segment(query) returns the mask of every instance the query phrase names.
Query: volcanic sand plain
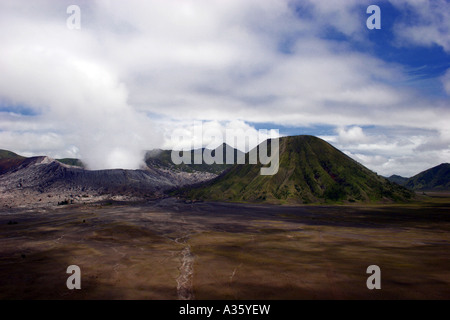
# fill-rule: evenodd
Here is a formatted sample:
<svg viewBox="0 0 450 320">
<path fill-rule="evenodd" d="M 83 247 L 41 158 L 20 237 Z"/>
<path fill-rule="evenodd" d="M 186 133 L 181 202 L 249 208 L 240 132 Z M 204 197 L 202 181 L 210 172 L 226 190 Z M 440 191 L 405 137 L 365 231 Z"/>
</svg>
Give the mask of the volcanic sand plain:
<svg viewBox="0 0 450 320">
<path fill-rule="evenodd" d="M 290 206 L 205 202 L 190 203 L 172 198 L 132 203 L 105 201 L 95 204 L 64 205 L 51 208 L 5 208 L 0 210 L 0 299 L 450 299 L 450 196 L 432 195 L 410 204 L 306 206 Z M 81 290 L 69 290 L 65 283 L 69 276 L 66 272 L 68 265 L 78 265 L 81 270 Z M 381 268 L 381 290 L 368 290 L 366 268 L 375 264 Z"/>
</svg>

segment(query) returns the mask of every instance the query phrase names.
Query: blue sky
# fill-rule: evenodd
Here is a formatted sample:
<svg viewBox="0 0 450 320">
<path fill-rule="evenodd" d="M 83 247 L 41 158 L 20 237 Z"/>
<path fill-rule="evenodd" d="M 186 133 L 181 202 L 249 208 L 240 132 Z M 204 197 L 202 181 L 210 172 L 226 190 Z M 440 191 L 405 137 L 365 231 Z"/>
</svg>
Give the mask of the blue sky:
<svg viewBox="0 0 450 320">
<path fill-rule="evenodd" d="M 205 127 L 223 131 L 230 128 L 256 134 L 258 129 L 278 129 L 281 135 L 309 134 L 321 137 L 364 165 L 383 175 L 398 174 L 408 176 L 450 160 L 450 58 L 450 3 L 444 0 L 337 1 L 315 0 L 224 0 L 110 1 L 62 1 L 42 0 L 33 2 L 5 0 L 0 3 L 0 70 L 0 147 L 26 155 L 46 154 L 55 157 L 80 157 L 92 168 L 139 167 L 144 149 L 172 147 L 171 135 L 176 129 L 190 132 L 193 121 L 203 121 Z M 369 30 L 366 26 L 368 5 L 378 5 L 381 10 L 381 29 Z M 68 29 L 66 8 L 74 3 L 80 7 L 80 29 Z"/>
<path fill-rule="evenodd" d="M 446 70 L 450 67 L 450 58 L 449 54 L 445 52 L 443 47 L 436 44 L 425 46 L 410 45 L 406 47 L 399 46 L 393 31 L 396 24 L 401 22 L 406 24 L 406 26 L 414 26 L 416 22 L 413 13 L 408 10 L 399 11 L 387 1 L 379 3 L 382 10 L 382 30 L 373 30 L 363 29 L 370 44 L 370 48 L 358 47 L 357 43 L 354 48 L 362 50 L 366 49 L 369 53 L 374 55 L 385 61 L 397 63 L 404 65 L 407 70 L 410 77 L 404 85 L 409 85 L 424 91 L 424 94 L 445 98 L 448 97 L 444 89 L 442 84 L 438 79 L 445 74 Z"/>
<path fill-rule="evenodd" d="M 425 45 L 410 44 L 405 46 L 400 44 L 395 32 L 395 26 L 401 23 L 406 28 L 416 26 L 420 20 L 409 6 L 402 7 L 403 10 L 395 7 L 388 1 L 364 1 L 354 7 L 361 13 L 360 26 L 356 34 L 347 35 L 331 27 L 326 28 L 319 36 L 324 39 L 341 42 L 351 47 L 353 50 L 371 55 L 390 63 L 396 63 L 404 66 L 409 78 L 398 85 L 413 86 L 420 90 L 424 90 L 424 94 L 431 95 L 443 98 L 449 98 L 439 78 L 443 76 L 450 66 L 450 56 L 448 51 L 446 52 L 442 46 L 437 44 Z M 368 4 L 374 4 L 379 6 L 381 10 L 381 29 L 375 30 L 371 30 L 365 27 L 366 20 L 371 14 L 364 14 Z M 307 8 L 300 6 L 297 10 L 304 13 L 298 15 L 301 17 L 305 16 L 313 20 Z M 392 79 L 394 84 L 396 79 Z M 282 51 L 286 52 L 285 47 Z"/>
<path fill-rule="evenodd" d="M 415 44 L 401 45 L 395 33 L 395 27 L 401 23 L 406 28 L 415 26 L 421 21 L 409 5 L 398 9 L 388 1 L 364 1 L 354 7 L 361 12 L 360 27 L 357 34 L 346 35 L 332 27 L 327 27 L 318 35 L 323 39 L 340 42 L 348 46 L 355 51 L 365 53 L 387 62 L 401 65 L 404 69 L 406 78 L 400 80 L 391 78 L 391 86 L 412 88 L 430 99 L 430 101 L 442 99 L 449 105 L 448 96 L 441 79 L 450 67 L 450 54 L 441 45 L 434 43 L 430 45 L 419 45 Z M 286 135 L 301 134 L 324 135 L 331 135 L 335 130 L 332 125 L 319 125 L 298 128 L 279 126 L 280 131 Z M 382 29 L 372 30 L 365 27 L 366 20 L 371 14 L 363 14 L 369 3 L 378 5 L 381 10 Z M 311 6 L 300 3 L 295 9 L 299 17 L 309 19 L 315 19 L 311 11 Z M 295 35 L 280 41 L 280 51 L 289 55 L 291 45 L 294 41 Z M 275 128 L 276 126 L 268 124 L 255 124 L 255 128 Z"/>
</svg>

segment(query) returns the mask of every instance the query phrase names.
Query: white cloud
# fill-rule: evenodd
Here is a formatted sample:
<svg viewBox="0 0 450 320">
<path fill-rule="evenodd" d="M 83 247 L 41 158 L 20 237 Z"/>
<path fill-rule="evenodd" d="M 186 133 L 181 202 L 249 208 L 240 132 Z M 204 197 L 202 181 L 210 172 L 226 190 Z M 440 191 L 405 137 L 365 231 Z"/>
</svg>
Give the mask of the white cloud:
<svg viewBox="0 0 450 320">
<path fill-rule="evenodd" d="M 337 141 L 344 143 L 363 143 L 367 141 L 367 137 L 364 133 L 362 128 L 357 126 L 352 127 L 347 129 L 343 127 L 339 128 L 338 129 L 338 136 L 339 140 Z"/>
<path fill-rule="evenodd" d="M 446 52 L 450 52 L 450 37 L 448 36 L 450 31 L 450 3 L 445 0 L 416 0 L 412 1 L 408 0 L 391 0 L 390 2 L 401 11 L 411 11 L 408 17 L 414 21 L 405 20 L 397 24 L 394 29 L 399 39 L 404 45 L 417 44 L 426 46 L 430 46 L 434 44 L 441 46 Z"/>
<path fill-rule="evenodd" d="M 60 148 L 71 150 L 74 143 L 79 149 L 79 154 L 91 169 L 120 167 L 127 168 L 137 168 L 142 161 L 140 153 L 143 145 L 152 146 L 150 137 L 154 137 L 149 120 L 143 121 L 139 113 L 127 103 L 128 95 L 126 87 L 111 68 L 90 51 L 97 46 L 92 34 L 71 32 L 65 27 L 63 15 L 60 22 L 50 21 L 36 21 L 31 14 L 30 20 L 19 17 L 17 22 L 7 18 L 9 32 L 0 35 L 4 48 L 0 53 L 0 66 L 2 73 L 0 80 L 0 96 L 11 104 L 28 106 L 40 114 L 34 120 L 52 123 L 53 130 L 62 133 L 57 135 Z M 48 138 L 48 133 L 41 134 L 41 143 L 36 144 L 38 132 L 16 133 L 17 139 L 28 143 L 30 149 L 40 145 L 42 151 L 54 150 L 55 138 Z M 64 138 L 71 144 L 63 146 Z M 15 128 L 20 131 L 26 128 Z"/>
<path fill-rule="evenodd" d="M 450 67 L 446 72 L 441 78 L 442 83 L 447 94 L 450 95 Z"/>
<path fill-rule="evenodd" d="M 380 140 L 375 146 L 373 136 L 365 132 L 364 126 L 393 127 L 434 130 L 441 135 L 444 147 L 439 154 L 441 158 L 448 154 L 444 145 L 449 137 L 447 120 L 450 112 L 444 101 L 433 101 L 402 85 L 408 77 L 402 67 L 356 51 L 345 44 L 320 37 L 327 28 L 333 28 L 349 37 L 359 37 L 359 28 L 365 28 L 365 11 L 359 13 L 360 2 L 355 0 L 337 3 L 328 1 L 302 1 L 311 16 L 303 17 L 295 12 L 293 2 L 285 0 L 135 1 L 105 1 L 79 1 L 81 12 L 81 31 L 69 31 L 66 26 L 68 1 L 38 1 L 34 2 L 4 1 L 0 2 L 0 39 L 2 46 L 0 53 L 0 102 L 5 105 L 25 106 L 38 115 L 16 116 L 0 111 L 0 147 L 27 152 L 79 156 L 93 168 L 138 167 L 141 159 L 141 150 L 171 145 L 167 133 L 177 128 L 185 128 L 194 120 L 204 120 L 205 125 L 221 132 L 229 127 L 257 132 L 247 123 L 271 123 L 290 126 L 325 124 L 340 128 L 336 139 L 347 152 L 367 156 L 372 147 L 382 153 L 373 165 L 386 158 L 388 163 L 396 150 L 421 152 L 420 143 L 404 144 L 403 150 L 393 146 L 406 138 L 401 134 L 393 139 Z M 444 13 L 438 13 L 439 20 L 430 15 L 447 4 L 438 0 L 436 7 L 417 0 L 409 6 L 420 13 L 420 29 L 437 33 L 428 35 L 426 40 L 447 47 L 442 29 L 449 23 Z M 398 37 L 406 41 L 406 24 L 397 27 Z M 409 42 L 420 43 L 426 36 L 419 34 Z M 448 92 L 448 73 L 441 79 Z M 399 7 L 408 6 L 403 0 L 394 4 Z"/>
<path fill-rule="evenodd" d="M 164 127 L 165 135 L 165 143 L 162 147 L 166 149 L 185 150 L 198 149 L 204 147 L 213 149 L 224 143 L 225 143 L 244 152 L 251 150 L 260 143 L 270 138 L 277 138 L 281 136 L 277 130 L 258 130 L 244 121 L 238 120 L 224 122 L 214 121 L 200 121 L 166 122 Z"/>
<path fill-rule="evenodd" d="M 445 162 L 449 162 L 450 148 L 450 138 L 443 135 L 435 130 L 417 130 L 413 128 L 401 127 L 378 127 L 365 130 L 360 127 L 355 126 L 349 127 L 338 128 L 337 135 L 331 136 L 323 136 L 322 138 L 329 142 L 339 149 L 344 150 L 347 155 L 381 175 L 388 176 L 395 174 L 407 177 L 412 176 L 422 171 Z"/>
<path fill-rule="evenodd" d="M 317 25 L 316 28 L 327 27 L 332 26 L 337 30 L 348 36 L 358 37 L 358 33 L 365 24 L 366 15 L 364 15 L 365 11 L 359 12 L 356 8 L 365 4 L 359 0 L 334 1 L 326 0 L 308 0 L 309 5 L 312 9 L 314 13 L 314 17 L 317 21 Z"/>
</svg>

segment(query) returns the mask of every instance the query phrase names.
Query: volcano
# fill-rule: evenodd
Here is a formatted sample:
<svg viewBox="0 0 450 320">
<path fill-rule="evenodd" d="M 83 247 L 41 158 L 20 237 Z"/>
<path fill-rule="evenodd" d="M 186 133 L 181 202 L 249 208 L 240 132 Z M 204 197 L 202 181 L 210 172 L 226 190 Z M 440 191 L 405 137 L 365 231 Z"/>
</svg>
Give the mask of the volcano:
<svg viewBox="0 0 450 320">
<path fill-rule="evenodd" d="M 302 136 L 292 136 L 279 138 L 279 169 L 276 174 L 269 176 L 260 175 L 261 164 L 236 164 L 213 180 L 190 190 L 185 190 L 184 194 L 192 198 L 223 201 L 287 203 L 297 204 L 320 203 L 336 203 L 405 201 L 413 197 L 413 193 L 407 189 L 391 182 L 360 164 L 320 138 L 304 135 Z"/>
</svg>

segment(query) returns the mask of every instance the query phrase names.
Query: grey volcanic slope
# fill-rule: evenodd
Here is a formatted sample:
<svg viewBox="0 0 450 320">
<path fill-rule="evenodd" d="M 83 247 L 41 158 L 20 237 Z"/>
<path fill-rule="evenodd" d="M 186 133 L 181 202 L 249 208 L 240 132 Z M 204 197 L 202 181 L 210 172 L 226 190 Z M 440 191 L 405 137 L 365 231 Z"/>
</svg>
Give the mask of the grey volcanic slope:
<svg viewBox="0 0 450 320">
<path fill-rule="evenodd" d="M 47 157 L 31 157 L 24 160 L 17 166 L 0 175 L 0 193 L 14 195 L 25 199 L 27 195 L 32 194 L 54 193 L 59 195 L 78 194 L 98 195 L 103 194 L 130 196 L 148 196 L 152 197 L 159 196 L 165 191 L 173 188 L 201 182 L 215 177 L 215 174 L 196 172 L 191 173 L 153 168 L 147 168 L 143 170 L 125 170 L 121 169 L 105 170 L 86 170 L 82 168 L 66 165 Z"/>
</svg>

